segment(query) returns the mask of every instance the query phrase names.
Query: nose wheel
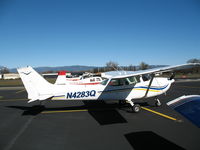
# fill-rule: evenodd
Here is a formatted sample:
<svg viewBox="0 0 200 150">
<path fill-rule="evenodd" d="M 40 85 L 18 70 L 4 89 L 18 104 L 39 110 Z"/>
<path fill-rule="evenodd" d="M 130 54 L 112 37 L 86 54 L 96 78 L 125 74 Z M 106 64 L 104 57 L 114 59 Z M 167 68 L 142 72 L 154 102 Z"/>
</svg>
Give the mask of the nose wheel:
<svg viewBox="0 0 200 150">
<path fill-rule="evenodd" d="M 156 99 L 155 105 L 158 107 L 162 105 L 159 99 Z"/>
</svg>

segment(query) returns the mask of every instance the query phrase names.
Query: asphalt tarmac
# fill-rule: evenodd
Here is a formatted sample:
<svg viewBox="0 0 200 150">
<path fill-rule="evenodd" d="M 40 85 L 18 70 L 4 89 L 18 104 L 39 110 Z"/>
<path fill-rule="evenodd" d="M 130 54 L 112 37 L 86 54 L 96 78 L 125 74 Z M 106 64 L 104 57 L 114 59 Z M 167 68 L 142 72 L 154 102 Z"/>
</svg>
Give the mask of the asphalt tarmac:
<svg viewBox="0 0 200 150">
<path fill-rule="evenodd" d="M 170 109 L 166 104 L 169 101 L 183 95 L 200 94 L 200 81 L 192 82 L 191 80 L 186 82 L 175 82 L 167 93 L 167 95 L 162 95 L 159 98 L 162 103 L 162 107 L 154 107 L 154 99 L 148 99 L 147 102 L 140 102 L 142 109 L 139 113 L 131 113 L 129 109 L 128 105 L 120 106 L 117 101 L 108 102 L 98 101 L 49 101 L 45 103 L 45 107 L 37 107 L 38 103 L 36 102 L 27 105 L 27 96 L 26 91 L 22 88 L 0 88 L 0 150 L 40 150 L 44 149 L 49 150 L 76 150 L 80 149 L 91 150 L 132 150 L 151 149 L 155 150 L 159 149 L 175 149 L 180 150 L 184 149 L 191 150 L 200 150 L 200 129 L 176 112 Z"/>
</svg>

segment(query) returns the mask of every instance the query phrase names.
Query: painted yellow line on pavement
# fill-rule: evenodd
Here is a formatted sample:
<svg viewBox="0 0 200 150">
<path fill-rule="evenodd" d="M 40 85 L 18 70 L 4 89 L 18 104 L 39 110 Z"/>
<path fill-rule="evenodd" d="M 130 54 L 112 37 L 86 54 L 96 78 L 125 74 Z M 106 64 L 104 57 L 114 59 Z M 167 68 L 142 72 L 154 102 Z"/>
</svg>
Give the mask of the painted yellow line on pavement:
<svg viewBox="0 0 200 150">
<path fill-rule="evenodd" d="M 44 114 L 53 113 L 59 113 L 72 112 L 85 112 L 90 110 L 86 109 L 79 109 L 77 110 L 64 110 L 58 111 L 60 110 L 56 111 L 46 111 L 40 112 Z M 98 109 L 94 108 L 96 109 L 91 109 L 91 111 L 103 111 L 106 110 L 104 111 L 109 110 L 114 110 L 112 109 L 100 109 L 96 108 Z"/>
<path fill-rule="evenodd" d="M 40 112 L 43 114 L 57 113 L 71 112 L 84 112 L 89 111 L 87 109 L 83 109 L 81 110 L 69 110 L 55 111 L 46 111 Z"/>
<path fill-rule="evenodd" d="M 145 107 L 140 107 L 145 110 L 156 114 L 168 119 L 172 120 L 177 121 L 177 119 L 169 116 L 156 111 L 150 109 Z"/>
<path fill-rule="evenodd" d="M 82 109 L 78 110 L 68 110 L 54 111 L 44 111 L 40 113 L 44 114 L 59 113 L 65 113 L 69 112 L 67 113 L 74 112 L 85 112 L 89 110 L 87 109 Z M 176 121 L 177 121 L 177 119 L 169 116 L 155 111 L 147 108 L 145 107 L 140 107 L 145 110 L 156 114 L 171 120 Z"/>
</svg>

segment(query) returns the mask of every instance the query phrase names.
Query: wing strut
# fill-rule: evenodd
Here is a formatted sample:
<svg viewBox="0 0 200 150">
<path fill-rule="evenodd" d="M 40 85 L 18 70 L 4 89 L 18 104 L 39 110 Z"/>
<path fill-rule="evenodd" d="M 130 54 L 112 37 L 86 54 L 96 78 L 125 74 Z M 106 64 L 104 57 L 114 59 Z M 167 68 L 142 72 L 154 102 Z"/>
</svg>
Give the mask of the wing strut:
<svg viewBox="0 0 200 150">
<path fill-rule="evenodd" d="M 150 74 L 151 78 L 151 79 L 148 86 L 147 90 L 144 96 L 144 98 L 148 96 L 147 95 L 149 91 L 150 87 L 155 76 L 155 74 Z"/>
</svg>

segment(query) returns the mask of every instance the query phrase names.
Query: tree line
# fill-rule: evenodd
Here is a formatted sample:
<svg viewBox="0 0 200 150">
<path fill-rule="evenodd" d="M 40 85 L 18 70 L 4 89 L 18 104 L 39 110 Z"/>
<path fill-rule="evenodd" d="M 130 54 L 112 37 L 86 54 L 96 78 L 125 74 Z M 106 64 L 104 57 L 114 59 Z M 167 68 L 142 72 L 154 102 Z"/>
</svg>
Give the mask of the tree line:
<svg viewBox="0 0 200 150">
<path fill-rule="evenodd" d="M 139 64 L 139 66 L 130 65 L 128 66 L 119 66 L 119 64 L 118 63 L 113 61 L 109 61 L 109 63 L 108 61 L 104 67 L 99 67 L 95 68 L 90 72 L 96 73 L 101 72 L 114 71 L 118 70 L 118 71 L 122 70 L 127 71 L 134 71 L 141 70 L 150 69 L 152 66 L 148 64 L 143 61 Z M 191 69 L 180 71 L 178 72 L 180 73 L 200 73 L 200 68 L 198 67 L 196 67 Z M 195 59 L 190 59 L 186 62 L 189 63 L 200 63 L 200 59 L 193 58 Z"/>
<path fill-rule="evenodd" d="M 110 61 L 106 63 L 104 67 L 97 67 L 91 70 L 83 71 L 81 72 L 91 72 L 95 73 L 111 71 L 117 71 L 115 70 L 121 71 L 119 70 L 128 71 L 132 71 L 141 70 L 150 69 L 151 67 L 151 66 L 143 61 L 138 65 L 140 66 L 135 66 L 131 64 L 132 65 L 124 66 L 120 66 L 117 62 L 113 61 Z M 185 73 L 189 71 L 189 72 L 194 73 L 200 73 L 200 68 L 198 67 L 199 68 L 188 69 L 190 70 L 182 71 Z M 6 67 L 2 67 L 0 70 L 0 74 L 10 73 L 10 70 Z M 189 63 L 200 63 L 200 59 L 192 58 L 194 59 L 190 59 L 186 62 Z M 51 72 L 55 72 L 53 71 L 48 71 Z"/>
</svg>

